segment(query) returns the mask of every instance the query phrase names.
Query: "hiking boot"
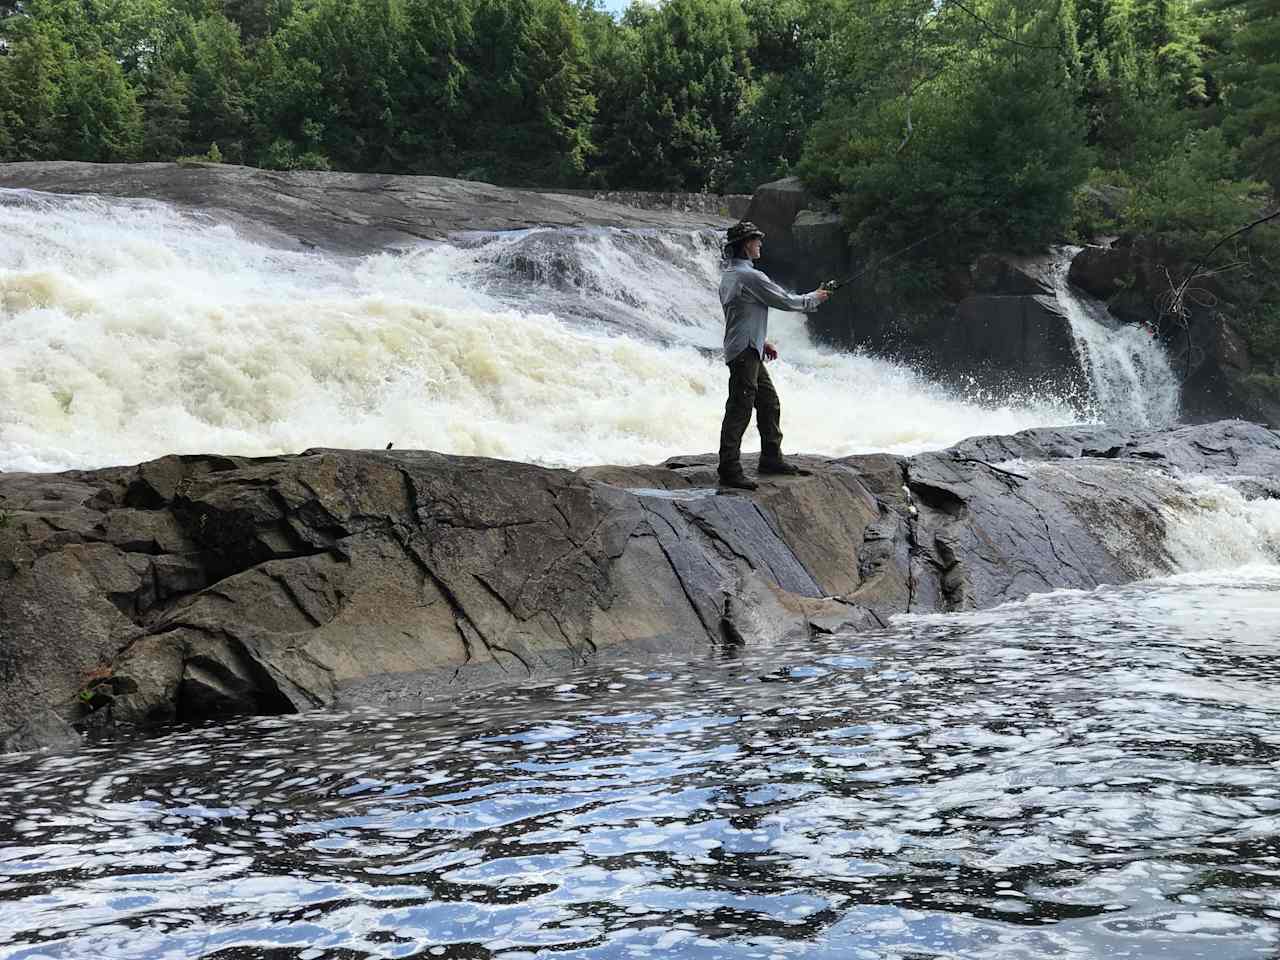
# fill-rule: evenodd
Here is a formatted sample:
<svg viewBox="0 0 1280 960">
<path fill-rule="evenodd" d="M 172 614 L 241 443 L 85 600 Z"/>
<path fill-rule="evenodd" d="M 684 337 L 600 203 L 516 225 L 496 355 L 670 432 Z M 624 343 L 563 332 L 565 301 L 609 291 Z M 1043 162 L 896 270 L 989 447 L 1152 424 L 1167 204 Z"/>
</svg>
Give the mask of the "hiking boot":
<svg viewBox="0 0 1280 960">
<path fill-rule="evenodd" d="M 775 459 L 760 458 L 758 469 L 758 473 L 764 475 L 801 476 L 811 476 L 812 472 L 794 465 L 781 456 Z"/>
<path fill-rule="evenodd" d="M 745 476 L 742 472 L 738 472 L 719 476 L 719 488 L 750 490 L 758 490 L 758 484 Z"/>
</svg>

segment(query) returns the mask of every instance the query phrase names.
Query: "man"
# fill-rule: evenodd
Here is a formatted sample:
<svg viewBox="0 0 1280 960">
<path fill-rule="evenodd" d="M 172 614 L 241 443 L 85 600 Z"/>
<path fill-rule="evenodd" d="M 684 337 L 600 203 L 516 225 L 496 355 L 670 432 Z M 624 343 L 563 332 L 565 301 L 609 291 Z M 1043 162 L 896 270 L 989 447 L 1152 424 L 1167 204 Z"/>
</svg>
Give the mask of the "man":
<svg viewBox="0 0 1280 960">
<path fill-rule="evenodd" d="M 740 460 L 740 445 L 754 408 L 762 445 L 758 466 L 759 475 L 809 475 L 806 471 L 787 462 L 781 454 L 780 401 L 763 363 L 778 356 L 775 346 L 766 339 L 769 308 L 811 312 L 828 299 L 830 293 L 821 289 L 802 295 L 789 294 L 752 265 L 760 256 L 765 233 L 744 219 L 727 230 L 725 256 L 719 293 L 725 317 L 724 359 L 729 368 L 729 390 L 721 433 L 718 471 L 721 487 L 754 490 L 758 485 L 744 475 Z"/>
</svg>

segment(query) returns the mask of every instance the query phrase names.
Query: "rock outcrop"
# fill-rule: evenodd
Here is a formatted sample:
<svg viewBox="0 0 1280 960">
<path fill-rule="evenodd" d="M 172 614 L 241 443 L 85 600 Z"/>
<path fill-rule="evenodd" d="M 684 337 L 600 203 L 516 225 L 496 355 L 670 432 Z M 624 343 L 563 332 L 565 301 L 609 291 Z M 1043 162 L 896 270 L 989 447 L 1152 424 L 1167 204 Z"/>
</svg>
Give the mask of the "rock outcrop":
<svg viewBox="0 0 1280 960">
<path fill-rule="evenodd" d="M 805 283 L 804 290 L 810 290 L 823 280 L 847 274 L 848 247 L 843 230 L 823 232 L 824 215 L 828 213 L 826 205 L 807 191 L 799 177 L 789 177 L 759 186 L 753 194 L 746 216 L 766 232 L 763 254 L 758 266 L 774 278 L 793 285 Z"/>
<path fill-rule="evenodd" d="M 1127 322 L 1143 324 L 1157 330 L 1183 383 L 1183 407 L 1188 418 L 1207 419 L 1239 414 L 1272 423 L 1280 423 L 1280 404 L 1271 392 L 1250 381 L 1254 365 L 1246 341 L 1230 318 L 1238 312 L 1233 304 L 1231 287 L 1217 276 L 1205 275 L 1188 285 L 1184 300 L 1185 317 L 1171 316 L 1168 310 L 1176 283 L 1192 269 L 1192 265 L 1178 261 L 1156 241 L 1128 238 L 1121 244 L 1085 247 L 1072 261 L 1069 281 L 1107 303 L 1113 315 Z"/>
<path fill-rule="evenodd" d="M 1172 569 L 1164 538 L 1171 473 L 1228 475 L 1250 496 L 1274 496 L 1280 465 L 1280 435 L 1253 424 L 1226 422 L 1132 436 L 1104 428 L 1031 431 L 1007 438 L 982 438 L 912 458 L 872 455 L 830 460 L 802 458 L 814 475 L 766 482 L 756 494 L 716 494 L 711 456 L 675 458 L 660 466 L 586 468 L 576 472 L 426 452 L 321 450 L 270 458 L 171 456 L 137 466 L 47 475 L 0 473 L 0 748 L 14 750 L 58 742 L 93 724 L 297 711 L 326 706 L 427 700 L 495 681 L 516 682 L 615 655 L 659 659 L 785 636 L 875 630 L 896 613 L 979 609 L 1044 590 L 1122 582 Z"/>
<path fill-rule="evenodd" d="M 758 187 L 748 215 L 768 234 L 761 266 L 776 280 L 796 290 L 808 290 L 832 276 L 853 275 L 858 278 L 812 318 L 811 327 L 823 340 L 843 347 L 860 348 L 916 364 L 941 380 L 960 383 L 976 382 L 996 396 L 1050 383 L 1062 398 L 1088 396 L 1087 379 L 1073 345 L 1069 322 L 1055 302 L 1055 291 L 1044 272 L 1051 258 L 984 253 L 965 270 L 952 271 L 935 301 L 917 309 L 917 316 L 904 317 L 870 288 L 871 270 L 902 269 L 907 263 L 883 259 L 866 264 L 851 248 L 840 219 L 796 177 Z M 1160 315 L 1171 294 L 1171 278 L 1183 277 L 1192 265 L 1175 261 L 1156 241 L 1122 237 L 1118 243 L 1083 247 L 1071 260 L 1068 282 L 1104 302 L 1118 321 L 1156 326 L 1181 384 L 1180 406 L 1185 419 L 1206 421 L 1234 416 L 1280 424 L 1280 407 L 1266 378 L 1256 377 L 1247 344 L 1230 318 L 1238 314 L 1228 285 L 1213 276 L 1200 277 L 1188 292 L 1186 322 Z M 1100 213 L 1112 218 L 1125 193 L 1119 188 L 1089 188 Z"/>
<path fill-rule="evenodd" d="M 859 282 L 846 287 L 810 320 L 812 328 L 822 339 L 846 347 L 858 347 L 916 363 L 941 380 L 984 384 L 994 392 L 1025 393 L 1053 383 L 1060 396 L 1087 396 L 1087 378 L 1076 355 L 1070 324 L 1058 305 L 1047 259 L 989 254 L 978 257 L 968 276 L 956 279 L 933 315 L 905 321 Z M 791 177 L 758 187 L 748 214 L 767 234 L 760 266 L 775 279 L 797 290 L 810 290 L 826 279 L 853 276 L 863 278 L 866 267 L 853 253 L 840 217 L 807 191 L 799 179 Z"/>
<path fill-rule="evenodd" d="M 302 246 L 343 254 L 367 254 L 393 246 L 445 240 L 464 232 L 511 230 L 538 226 L 571 227 L 589 226 L 690 228 L 727 226 L 732 220 L 714 213 L 669 209 L 642 209 L 583 196 L 502 188 L 493 185 L 438 177 L 305 171 L 271 171 L 226 164 L 186 164 L 168 163 L 100 164 L 59 161 L 0 164 L 0 186 L 60 193 L 161 200 L 233 225 L 244 235 L 278 247 Z"/>
</svg>

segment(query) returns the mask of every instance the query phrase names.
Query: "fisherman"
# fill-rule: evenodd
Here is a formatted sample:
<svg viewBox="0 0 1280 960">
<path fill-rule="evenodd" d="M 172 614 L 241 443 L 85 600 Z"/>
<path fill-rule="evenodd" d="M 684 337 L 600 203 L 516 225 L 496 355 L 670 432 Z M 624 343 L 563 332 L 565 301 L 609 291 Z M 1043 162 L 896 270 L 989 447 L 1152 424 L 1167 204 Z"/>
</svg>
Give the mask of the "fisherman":
<svg viewBox="0 0 1280 960">
<path fill-rule="evenodd" d="M 724 359 L 729 368 L 728 397 L 721 431 L 718 472 L 721 487 L 754 490 L 758 485 L 744 474 L 740 459 L 740 444 L 754 409 L 762 446 L 757 470 L 760 475 L 806 475 L 810 474 L 784 459 L 781 452 L 780 401 L 763 363 L 778 358 L 777 348 L 766 338 L 769 307 L 791 311 L 813 312 L 830 297 L 827 290 L 819 289 L 803 295 L 789 294 L 752 265 L 760 256 L 765 233 L 746 219 L 731 226 L 727 232 L 719 293 L 725 317 Z"/>
</svg>

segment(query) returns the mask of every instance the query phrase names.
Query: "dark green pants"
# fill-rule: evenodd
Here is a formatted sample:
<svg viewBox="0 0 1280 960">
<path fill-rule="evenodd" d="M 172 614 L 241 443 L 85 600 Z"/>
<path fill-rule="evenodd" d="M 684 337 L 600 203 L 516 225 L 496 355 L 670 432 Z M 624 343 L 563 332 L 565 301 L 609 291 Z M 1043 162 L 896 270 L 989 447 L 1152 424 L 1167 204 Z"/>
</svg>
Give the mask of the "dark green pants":
<svg viewBox="0 0 1280 960">
<path fill-rule="evenodd" d="M 749 346 L 730 362 L 728 396 L 721 433 L 719 456 L 719 474 L 725 476 L 741 472 L 740 453 L 741 442 L 754 410 L 762 445 L 762 457 L 778 459 L 781 454 L 780 401 L 760 355 Z"/>
</svg>

